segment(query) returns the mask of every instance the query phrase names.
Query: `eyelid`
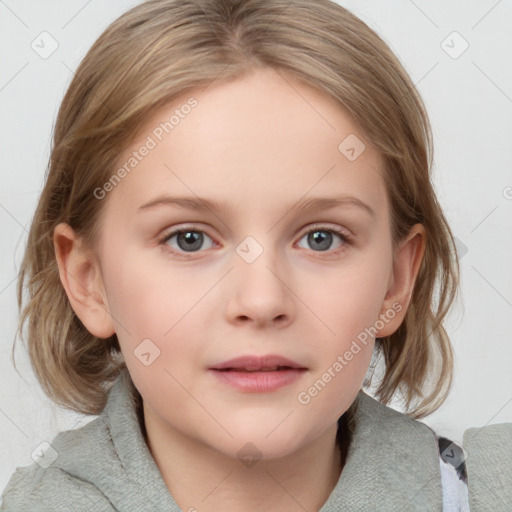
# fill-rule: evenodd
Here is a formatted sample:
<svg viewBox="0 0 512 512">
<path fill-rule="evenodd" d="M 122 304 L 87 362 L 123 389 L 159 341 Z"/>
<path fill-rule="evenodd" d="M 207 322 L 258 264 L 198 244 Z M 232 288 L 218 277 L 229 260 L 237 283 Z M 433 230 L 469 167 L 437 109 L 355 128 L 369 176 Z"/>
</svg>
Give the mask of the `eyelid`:
<svg viewBox="0 0 512 512">
<path fill-rule="evenodd" d="M 204 233 L 216 244 L 214 237 L 209 234 L 207 229 L 194 224 L 184 224 L 183 226 L 173 227 L 168 230 L 164 231 L 162 235 L 158 237 L 158 242 L 163 243 L 168 240 L 173 236 L 181 232 L 185 232 L 190 231 Z"/>
<path fill-rule="evenodd" d="M 320 231 L 324 230 L 325 231 L 331 231 L 343 236 L 349 239 L 353 237 L 353 234 L 346 228 L 341 227 L 336 225 L 327 223 L 317 222 L 304 229 L 304 231 L 301 231 L 302 235 L 301 236 L 307 234 L 316 230 Z"/>
<path fill-rule="evenodd" d="M 318 222 L 310 225 L 300 231 L 300 238 L 316 230 L 320 230 L 331 231 L 350 240 L 354 236 L 348 229 L 326 223 Z M 165 241 L 172 237 L 174 235 L 180 232 L 193 231 L 200 232 L 205 234 L 214 241 L 214 237 L 210 235 L 206 229 L 202 228 L 195 224 L 183 224 L 185 225 L 173 228 L 158 238 L 160 242 Z"/>
</svg>

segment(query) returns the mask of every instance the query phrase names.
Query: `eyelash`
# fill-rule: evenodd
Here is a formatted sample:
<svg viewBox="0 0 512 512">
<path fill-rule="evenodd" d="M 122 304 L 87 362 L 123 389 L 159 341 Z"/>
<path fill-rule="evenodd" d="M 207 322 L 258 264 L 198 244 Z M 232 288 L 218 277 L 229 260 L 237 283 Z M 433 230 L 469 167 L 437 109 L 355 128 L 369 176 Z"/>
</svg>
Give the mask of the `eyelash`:
<svg viewBox="0 0 512 512">
<path fill-rule="evenodd" d="M 322 254 L 336 254 L 345 249 L 347 245 L 352 245 L 352 236 L 345 232 L 335 228 L 319 224 L 318 225 L 314 225 L 308 230 L 302 233 L 299 239 L 300 240 L 311 233 L 319 231 L 333 233 L 339 236 L 343 243 L 341 246 L 334 250 L 316 251 L 311 250 L 311 252 Z M 213 240 L 214 239 L 203 230 L 190 226 L 185 226 L 165 234 L 158 240 L 158 244 L 164 247 L 164 249 L 179 257 L 185 259 L 189 259 L 188 253 L 191 255 L 196 253 L 205 252 L 203 251 L 179 252 L 174 249 L 169 247 L 167 243 L 172 237 L 178 234 L 190 232 L 199 233 L 203 233 Z"/>
</svg>

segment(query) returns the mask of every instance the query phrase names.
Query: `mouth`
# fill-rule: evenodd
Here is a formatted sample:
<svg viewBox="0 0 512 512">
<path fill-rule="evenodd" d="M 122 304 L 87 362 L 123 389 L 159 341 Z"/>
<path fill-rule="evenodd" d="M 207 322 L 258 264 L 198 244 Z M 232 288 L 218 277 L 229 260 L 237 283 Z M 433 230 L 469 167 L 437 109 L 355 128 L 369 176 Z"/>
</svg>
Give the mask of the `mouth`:
<svg viewBox="0 0 512 512">
<path fill-rule="evenodd" d="M 257 372 L 271 372 L 289 370 L 306 370 L 308 369 L 293 360 L 277 355 L 270 355 L 262 356 L 250 355 L 236 358 L 217 364 L 209 369 L 220 371 L 234 371 Z"/>
<path fill-rule="evenodd" d="M 309 369 L 289 359 L 279 356 L 269 355 L 271 356 L 245 356 L 220 363 L 210 368 L 210 369 L 221 382 L 240 391 L 247 392 L 258 393 L 275 391 L 281 388 L 292 384 L 302 377 L 302 375 Z"/>
<path fill-rule="evenodd" d="M 265 367 L 254 369 L 243 368 L 237 367 L 232 368 L 216 369 L 213 370 L 224 372 L 232 371 L 252 373 L 257 372 L 270 372 L 287 370 L 294 369 L 298 369 L 293 367 L 285 366 L 277 366 L 273 367 Z"/>
</svg>

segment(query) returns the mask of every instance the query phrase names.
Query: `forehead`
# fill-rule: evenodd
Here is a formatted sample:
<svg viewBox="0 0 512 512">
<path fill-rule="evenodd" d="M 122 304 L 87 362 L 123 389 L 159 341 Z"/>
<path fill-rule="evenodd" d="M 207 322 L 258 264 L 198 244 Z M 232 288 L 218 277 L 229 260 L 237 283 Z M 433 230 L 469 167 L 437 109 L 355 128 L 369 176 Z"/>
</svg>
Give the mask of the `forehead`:
<svg viewBox="0 0 512 512">
<path fill-rule="evenodd" d="M 177 98 L 156 112 L 141 129 L 134 142 L 119 158 L 116 169 L 124 168 L 128 171 L 112 195 L 115 202 L 123 200 L 138 206 L 165 192 L 190 196 L 208 197 L 238 207 L 261 209 L 263 205 L 282 204 L 339 192 L 361 195 L 360 200 L 372 201 L 377 208 L 384 206 L 381 158 L 339 103 L 308 85 L 298 82 L 283 72 L 265 68 L 227 82 L 212 83 L 205 89 L 192 91 Z"/>
</svg>

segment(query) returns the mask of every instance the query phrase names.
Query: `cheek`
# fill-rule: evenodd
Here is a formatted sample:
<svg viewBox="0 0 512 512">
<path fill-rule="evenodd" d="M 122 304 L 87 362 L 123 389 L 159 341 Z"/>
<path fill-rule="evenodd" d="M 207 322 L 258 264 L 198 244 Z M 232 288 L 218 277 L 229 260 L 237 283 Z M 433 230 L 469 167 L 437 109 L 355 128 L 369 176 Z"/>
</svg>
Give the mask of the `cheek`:
<svg viewBox="0 0 512 512">
<path fill-rule="evenodd" d="M 383 264 L 367 265 L 363 260 L 360 265 L 355 265 L 345 272 L 333 273 L 331 280 L 324 281 L 328 286 L 323 293 L 313 287 L 308 299 L 324 322 L 318 322 L 318 332 L 324 333 L 318 339 L 318 359 L 310 379 L 304 384 L 296 398 L 299 405 L 307 414 L 324 418 L 323 424 L 334 422 L 351 405 L 362 385 L 370 364 L 374 346 L 374 335 L 372 331 L 379 316 L 387 284 L 385 277 Z"/>
<path fill-rule="evenodd" d="M 353 263 L 341 265 L 339 269 L 332 269 L 323 277 L 312 273 L 303 283 L 303 289 L 307 291 L 305 303 L 322 320 L 318 324 L 321 337 L 340 348 L 366 328 L 372 326 L 378 318 L 387 289 L 390 265 L 390 258 L 378 258 L 371 254 L 355 258 Z M 312 311 L 306 312 L 310 317 Z"/>
<path fill-rule="evenodd" d="M 323 418 L 316 427 L 319 431 L 325 426 L 333 423 L 348 409 L 355 399 L 361 387 L 371 360 L 373 343 L 360 344 L 347 347 L 347 351 L 339 351 L 331 357 L 328 364 L 312 377 L 298 393 L 296 399 L 301 413 L 310 417 Z"/>
<path fill-rule="evenodd" d="M 147 255 L 144 250 L 128 250 L 117 258 L 110 258 L 110 263 L 106 269 L 107 293 L 111 313 L 128 331 L 139 336 L 160 338 L 169 331 L 204 294 L 204 287 L 200 279 L 191 279 L 190 271 L 181 271 L 166 265 L 163 257 L 157 265 Z"/>
<path fill-rule="evenodd" d="M 195 361 L 204 339 L 204 331 L 199 324 L 197 315 L 201 313 L 201 306 L 198 302 L 205 290 L 188 275 L 173 272 L 172 276 L 166 275 L 162 270 L 143 262 L 141 258 L 131 257 L 126 253 L 122 264 L 113 269 L 109 276 L 109 305 L 116 324 L 116 331 L 123 356 L 135 384 L 141 393 L 146 396 L 161 392 L 164 388 L 173 395 L 176 402 L 186 404 L 187 396 L 183 395 L 177 382 L 187 382 L 189 369 L 182 361 Z"/>
<path fill-rule="evenodd" d="M 135 371 L 134 380 L 137 379 L 137 374 L 144 375 L 143 380 L 156 385 L 158 380 L 170 378 L 163 372 L 166 368 L 181 381 L 186 379 L 187 368 L 182 361 L 195 361 L 202 347 L 206 342 L 204 324 L 209 322 L 211 310 L 217 311 L 218 304 L 212 304 L 211 296 L 205 295 L 211 287 L 211 276 L 189 268 L 177 269 L 176 266 L 167 265 L 163 257 L 157 263 L 139 250 L 125 250 L 121 256 L 111 258 L 105 268 L 109 306 L 116 325 L 116 331 L 124 358 L 131 371 Z M 146 367 L 143 363 L 151 363 Z"/>
<path fill-rule="evenodd" d="M 391 262 L 391 257 L 378 257 L 378 251 L 372 254 L 362 255 L 354 264 L 332 273 L 329 279 L 321 280 L 325 285 L 322 292 L 319 288 L 312 287 L 308 299 L 324 322 L 318 324 L 323 333 L 318 341 L 322 348 L 318 353 L 318 362 L 311 379 L 297 398 L 299 403 L 314 414 L 330 414 L 333 422 L 339 413 L 345 411 L 355 398 L 362 384 L 370 363 L 374 346 L 375 328 L 386 293 Z"/>
</svg>

